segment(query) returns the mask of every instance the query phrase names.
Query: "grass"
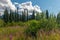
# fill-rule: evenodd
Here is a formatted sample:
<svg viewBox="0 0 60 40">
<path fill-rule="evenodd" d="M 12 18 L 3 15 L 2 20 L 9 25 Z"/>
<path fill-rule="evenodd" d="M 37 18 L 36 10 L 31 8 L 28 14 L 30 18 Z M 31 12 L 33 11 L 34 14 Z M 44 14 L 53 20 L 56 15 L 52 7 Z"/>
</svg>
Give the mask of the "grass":
<svg viewBox="0 0 60 40">
<path fill-rule="evenodd" d="M 53 29 L 50 33 L 46 32 L 41 32 L 43 33 L 39 32 L 37 34 L 37 40 L 60 40 L 60 34 L 58 30 L 56 31 L 57 30 L 53 31 Z"/>
<path fill-rule="evenodd" d="M 17 26 L 15 27 L 1 27 L 0 30 L 0 40 L 10 40 L 10 35 L 12 35 L 12 40 L 60 40 L 60 35 L 59 30 L 54 31 L 52 30 L 48 36 L 48 33 L 43 31 L 38 31 L 37 34 L 37 38 L 29 37 L 31 36 L 26 36 L 24 32 L 26 28 L 27 27 L 23 27 Z"/>
<path fill-rule="evenodd" d="M 17 37 L 22 34 L 23 34 L 24 30 L 25 30 L 24 27 L 20 27 L 18 26 L 16 27 L 6 27 L 0 28 L 0 38 L 1 40 L 4 39 L 5 40 L 7 38 L 8 39 L 11 34 L 13 37 L 13 38 L 17 36 Z"/>
<path fill-rule="evenodd" d="M 42 20 L 38 21 L 34 20 L 31 20 L 27 22 L 14 22 L 5 24 L 5 26 L 3 25 L 4 23 L 2 20 L 0 23 L 0 27 L 1 25 L 0 30 L 0 40 L 12 40 L 10 39 L 15 40 L 60 40 L 60 30 L 57 30 L 60 28 L 55 28 L 55 25 L 57 27 L 56 23 L 53 21 L 54 22 L 50 22 L 46 20 Z M 32 32 L 33 34 L 36 33 L 36 37 L 31 36 Z M 53 29 L 55 30 L 50 30 Z M 49 22 L 49 23 L 48 24 L 48 22 Z"/>
</svg>

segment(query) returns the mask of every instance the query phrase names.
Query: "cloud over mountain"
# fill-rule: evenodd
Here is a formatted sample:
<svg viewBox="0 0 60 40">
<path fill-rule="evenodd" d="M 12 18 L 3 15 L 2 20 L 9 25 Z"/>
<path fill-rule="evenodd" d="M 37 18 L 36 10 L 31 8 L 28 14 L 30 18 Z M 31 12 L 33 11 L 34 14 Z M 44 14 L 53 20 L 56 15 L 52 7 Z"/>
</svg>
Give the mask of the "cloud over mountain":
<svg viewBox="0 0 60 40">
<path fill-rule="evenodd" d="M 19 10 L 24 9 L 28 9 L 30 11 L 34 10 L 38 12 L 42 12 L 39 6 L 37 5 L 35 5 L 33 6 L 31 1 L 23 3 L 20 4 L 15 2 L 15 6 L 16 5 L 21 9 Z"/>
<path fill-rule="evenodd" d="M 0 0 L 0 8 L 3 9 L 7 7 L 13 10 L 17 9 L 16 8 L 15 5 L 12 4 L 11 0 Z"/>
<path fill-rule="evenodd" d="M 8 10 L 10 9 L 14 11 L 14 9 L 15 11 L 18 6 L 19 8 L 20 13 L 22 11 L 24 10 L 22 9 L 28 9 L 29 12 L 32 12 L 34 10 L 38 12 L 42 12 L 39 6 L 37 5 L 35 5 L 33 6 L 31 1 L 22 3 L 20 4 L 16 2 L 14 2 L 14 4 L 10 1 L 12 0 L 0 0 L 0 13 L 4 14 L 3 13 L 3 12 L 7 6 Z"/>
</svg>

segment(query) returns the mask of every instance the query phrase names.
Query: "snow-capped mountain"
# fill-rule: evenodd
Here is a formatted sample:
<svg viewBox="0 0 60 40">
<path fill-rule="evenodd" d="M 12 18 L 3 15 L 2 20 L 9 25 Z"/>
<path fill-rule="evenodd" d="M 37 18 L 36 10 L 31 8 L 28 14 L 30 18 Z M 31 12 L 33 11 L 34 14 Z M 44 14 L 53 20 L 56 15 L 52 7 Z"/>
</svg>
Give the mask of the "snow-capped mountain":
<svg viewBox="0 0 60 40">
<path fill-rule="evenodd" d="M 34 9 L 35 11 L 39 12 L 42 12 L 39 6 L 37 5 L 35 5 L 33 6 L 31 1 L 22 3 L 21 4 L 14 2 L 14 4 L 10 1 L 12 0 L 0 0 L 0 14 L 2 15 L 6 7 L 7 8 L 8 8 L 9 11 L 10 9 L 14 11 L 17 10 L 17 6 L 19 8 L 18 11 L 18 13 L 23 13 L 21 12 L 25 10 L 23 9 L 27 9 L 30 15 Z"/>
<path fill-rule="evenodd" d="M 31 1 L 28 2 L 22 3 L 20 4 L 15 2 L 14 5 L 19 8 L 18 10 L 20 14 L 23 10 L 24 12 L 24 9 L 27 9 L 30 15 L 34 9 L 35 11 L 40 13 L 41 12 L 42 12 L 39 6 L 37 5 L 35 5 L 33 6 Z"/>
</svg>

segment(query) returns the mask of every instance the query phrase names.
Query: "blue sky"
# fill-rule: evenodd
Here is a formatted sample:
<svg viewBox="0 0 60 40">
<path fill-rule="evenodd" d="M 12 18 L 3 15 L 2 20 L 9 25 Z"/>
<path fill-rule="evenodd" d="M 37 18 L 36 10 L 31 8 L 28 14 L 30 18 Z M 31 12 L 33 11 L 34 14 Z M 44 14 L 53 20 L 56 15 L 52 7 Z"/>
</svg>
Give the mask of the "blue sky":
<svg viewBox="0 0 60 40">
<path fill-rule="evenodd" d="M 40 6 L 41 10 L 45 11 L 46 10 L 50 11 L 48 12 L 50 13 L 54 13 L 56 15 L 60 10 L 60 0 L 12 0 L 12 2 L 24 3 L 25 2 L 31 1 L 33 5 L 37 5 Z"/>
</svg>

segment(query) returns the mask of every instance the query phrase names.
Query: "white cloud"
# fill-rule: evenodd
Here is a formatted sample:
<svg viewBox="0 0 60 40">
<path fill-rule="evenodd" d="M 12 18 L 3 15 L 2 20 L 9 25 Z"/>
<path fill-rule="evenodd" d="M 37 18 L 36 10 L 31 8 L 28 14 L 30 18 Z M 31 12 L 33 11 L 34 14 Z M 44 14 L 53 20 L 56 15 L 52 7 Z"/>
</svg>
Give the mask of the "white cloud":
<svg viewBox="0 0 60 40">
<path fill-rule="evenodd" d="M 11 1 L 11 0 L 0 0 L 0 8 L 4 9 L 5 7 L 7 7 L 13 10 L 15 10 L 17 8 L 14 6 L 17 5 L 22 10 L 22 9 L 28 9 L 29 10 L 32 11 L 32 10 L 35 10 L 35 11 L 41 12 L 41 10 L 40 7 L 38 5 L 35 5 L 35 6 L 32 5 L 32 2 L 30 1 L 29 2 L 21 3 L 20 5 L 19 3 L 16 2 L 13 4 Z M 16 4 L 14 5 L 14 4 Z"/>
<path fill-rule="evenodd" d="M 37 5 L 35 5 L 34 8 L 34 10 L 39 11 L 37 12 L 42 12 L 39 6 Z"/>
<path fill-rule="evenodd" d="M 14 11 L 16 9 L 15 5 L 10 1 L 12 0 L 0 0 L 0 15 L 1 15 L 5 14 L 3 13 L 6 7 L 7 7 L 8 11 L 10 9 Z"/>
<path fill-rule="evenodd" d="M 11 0 L 0 0 L 0 8 L 4 8 L 7 7 L 13 10 L 15 10 L 16 9 L 14 5 L 12 4 Z"/>
<path fill-rule="evenodd" d="M 37 5 L 35 5 L 33 6 L 31 1 L 23 3 L 20 4 L 18 3 L 14 3 L 17 4 L 20 9 L 21 12 L 21 9 L 28 9 L 30 11 L 34 10 L 38 12 L 42 12 L 39 6 Z"/>
<path fill-rule="evenodd" d="M 32 2 L 27 2 L 19 4 L 19 7 L 23 9 L 33 10 Z"/>
<path fill-rule="evenodd" d="M 6 7 L 9 9 L 15 10 L 16 9 L 15 5 L 19 7 L 20 9 L 18 10 L 23 11 L 23 9 L 27 9 L 31 12 L 33 10 L 37 11 L 38 12 L 42 12 L 39 6 L 37 5 L 35 5 L 33 6 L 31 1 L 23 3 L 20 4 L 16 2 L 14 4 L 10 1 L 12 0 L 0 0 L 0 13 L 2 10 L 3 12 Z"/>
</svg>

